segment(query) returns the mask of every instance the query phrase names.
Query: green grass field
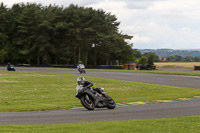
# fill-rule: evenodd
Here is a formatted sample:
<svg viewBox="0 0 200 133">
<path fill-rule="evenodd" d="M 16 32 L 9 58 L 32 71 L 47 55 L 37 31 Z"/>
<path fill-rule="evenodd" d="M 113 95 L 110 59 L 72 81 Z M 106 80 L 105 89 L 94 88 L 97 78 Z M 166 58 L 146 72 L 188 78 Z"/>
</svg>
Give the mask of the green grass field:
<svg viewBox="0 0 200 133">
<path fill-rule="evenodd" d="M 101 122 L 79 123 L 62 124 L 46 125 L 0 125 L 0 132 L 3 133 L 199 133 L 200 131 L 200 116 L 191 116 L 187 117 L 181 117 L 173 118 L 157 119 L 137 120 L 117 121 Z"/>
<path fill-rule="evenodd" d="M 0 107 L 0 112 L 24 111 L 43 110 L 50 110 L 69 109 L 75 106 L 81 106 L 79 99 L 75 98 L 75 88 L 77 84 L 76 80 L 78 76 L 77 75 L 73 75 L 57 73 L 42 73 L 20 72 L 16 72 L 0 71 Z M 186 97 L 190 97 L 200 95 L 200 89 L 185 88 L 179 87 L 160 85 L 151 84 L 116 80 L 100 78 L 88 77 L 84 77 L 88 80 L 94 83 L 94 87 L 104 87 L 107 94 L 111 96 L 117 103 L 143 101 L 164 100 L 182 98 Z"/>
<path fill-rule="evenodd" d="M 50 110 L 69 109 L 75 106 L 81 106 L 80 102 L 75 96 L 75 88 L 77 85 L 76 80 L 78 76 L 74 75 L 57 73 L 42 73 L 20 72 L 16 72 L 0 71 L 0 112 L 24 111 L 39 110 Z M 161 119 L 138 120 L 118 121 L 83 123 L 60 124 L 48 125 L 0 125 L 0 133 L 28 133 L 30 132 L 35 133 L 51 133 L 82 132 L 91 133 L 95 132 L 124 133 L 131 132 L 138 133 L 136 132 L 147 133 L 190 133 L 188 132 L 196 133 L 200 132 L 200 116 L 193 116 L 189 117 L 184 117 Z M 162 100 L 175 99 L 195 96 L 200 94 L 200 89 L 187 88 L 170 86 L 141 83 L 136 82 L 115 80 L 100 78 L 89 77 L 85 76 L 86 80 L 93 82 L 95 87 L 104 87 L 107 94 L 111 96 L 118 103 L 126 102 L 145 101 Z"/>
</svg>

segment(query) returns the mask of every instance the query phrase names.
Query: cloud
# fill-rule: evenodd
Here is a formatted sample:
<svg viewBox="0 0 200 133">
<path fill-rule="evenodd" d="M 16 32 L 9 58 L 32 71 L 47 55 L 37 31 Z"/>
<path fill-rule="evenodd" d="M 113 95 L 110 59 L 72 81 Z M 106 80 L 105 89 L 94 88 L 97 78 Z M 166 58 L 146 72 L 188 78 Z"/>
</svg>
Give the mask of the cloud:
<svg viewBox="0 0 200 133">
<path fill-rule="evenodd" d="M 66 7 L 73 3 L 73 4 L 81 6 L 89 7 L 93 7 L 95 9 L 102 9 L 116 16 L 121 23 L 119 27 L 122 32 L 131 35 L 135 37 L 129 42 L 134 43 L 134 48 L 173 48 L 177 49 L 184 48 L 200 48 L 200 38 L 199 40 L 200 32 L 200 28 L 199 24 L 200 20 L 200 0 L 86 0 L 88 1 L 82 0 L 45 0 L 47 1 L 39 0 L 3 0 L 4 3 L 10 6 L 14 3 L 23 2 L 33 2 L 40 3 L 44 5 L 54 4 Z"/>
<path fill-rule="evenodd" d="M 133 41 L 136 43 L 149 43 L 152 39 L 149 37 L 141 36 L 137 34 L 135 35 L 134 36 Z"/>
<path fill-rule="evenodd" d="M 159 48 L 171 48 L 176 49 L 189 48 L 187 49 L 194 48 L 199 48 L 198 45 L 200 40 L 199 38 L 200 34 L 199 32 L 195 32 L 191 29 L 188 27 L 182 27 L 178 29 L 174 29 L 167 25 L 163 25 L 152 22 L 148 23 L 149 22 L 145 23 L 141 24 L 143 25 L 132 26 L 124 27 L 124 32 L 132 31 L 131 32 L 130 34 L 134 36 L 134 37 L 130 42 L 134 44 L 134 48 L 145 48 L 143 49 L 150 48 L 156 49 Z"/>
<path fill-rule="evenodd" d="M 192 0 L 186 0 L 178 1 L 166 0 L 164 1 L 155 1 L 148 6 L 142 10 L 138 8 L 132 9 L 123 8 L 122 12 L 126 12 L 126 15 L 118 14 L 121 21 L 122 19 L 122 24 L 121 29 L 126 33 L 133 35 L 135 38 L 132 39 L 131 42 L 134 43 L 134 47 L 141 48 L 173 48 L 177 49 L 186 48 L 200 48 L 200 38 L 199 40 L 200 30 L 199 22 L 200 16 L 200 9 L 198 8 L 200 5 L 200 1 Z"/>
<path fill-rule="evenodd" d="M 107 11 L 117 11 L 115 10 L 121 11 L 126 6 L 126 2 L 122 1 L 107 0 L 101 0 L 103 1 L 98 1 L 95 3 L 88 5 L 86 6 L 91 7 L 92 7 L 96 9 L 103 9 Z"/>
</svg>

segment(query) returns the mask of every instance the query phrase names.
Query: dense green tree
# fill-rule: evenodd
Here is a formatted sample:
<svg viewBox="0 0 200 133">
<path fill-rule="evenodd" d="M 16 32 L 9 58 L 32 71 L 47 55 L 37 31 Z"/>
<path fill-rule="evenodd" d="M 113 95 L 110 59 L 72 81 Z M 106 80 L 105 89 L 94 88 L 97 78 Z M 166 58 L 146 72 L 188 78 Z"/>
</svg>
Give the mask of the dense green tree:
<svg viewBox="0 0 200 133">
<path fill-rule="evenodd" d="M 148 58 L 146 56 L 142 56 L 139 60 L 139 64 L 143 64 L 143 65 L 148 63 Z"/>
<path fill-rule="evenodd" d="M 133 55 L 137 58 L 141 58 L 142 54 L 141 52 L 136 49 L 134 49 L 134 51 L 135 55 Z"/>
<path fill-rule="evenodd" d="M 160 61 L 159 56 L 152 52 L 146 52 L 142 55 L 145 56 L 148 58 L 151 58 L 149 57 L 153 58 L 153 61 L 159 61 L 159 59 Z M 151 57 L 152 56 L 154 57 Z"/>
<path fill-rule="evenodd" d="M 192 61 L 198 61 L 196 62 L 200 61 L 200 57 L 194 57 L 194 60 Z"/>
<path fill-rule="evenodd" d="M 0 63 L 3 63 L 6 59 L 7 54 L 8 50 L 7 52 L 7 48 L 9 41 L 8 43 L 9 38 L 9 34 L 8 30 L 9 26 L 9 9 L 7 8 L 6 7 L 3 3 L 1 3 L 0 8 Z"/>
<path fill-rule="evenodd" d="M 99 9 L 97 10 L 90 8 L 81 7 L 72 4 L 67 7 L 60 7 L 56 5 L 43 6 L 35 3 L 20 3 L 14 4 L 11 8 L 7 8 L 1 2 L 0 11 L 0 51 L 1 63 L 5 63 L 8 61 L 12 61 L 12 63 L 26 63 L 42 65 L 55 64 L 76 64 L 80 59 L 87 65 L 109 65 L 112 60 L 119 60 L 120 63 L 134 61 L 135 59 L 134 55 L 136 51 L 132 49 L 132 44 L 127 43 L 126 40 L 133 37 L 122 33 L 118 30 L 119 23 L 116 16 Z"/>
<path fill-rule="evenodd" d="M 159 58 L 155 53 L 151 52 L 147 52 L 142 55 L 146 57 L 147 57 L 148 61 L 146 62 L 151 65 L 155 65 L 154 64 L 155 61 L 159 61 L 160 59 Z"/>
<path fill-rule="evenodd" d="M 178 55 L 172 55 L 174 56 L 170 56 L 166 58 L 166 61 L 175 62 L 181 62 L 179 61 L 184 62 L 193 62 L 191 61 L 196 62 L 200 61 L 200 57 L 187 56 L 183 57 Z"/>
<path fill-rule="evenodd" d="M 173 61 L 171 62 L 178 61 L 182 61 L 182 56 L 177 55 L 173 55 L 173 56 L 168 57 L 167 56 L 166 61 Z"/>
</svg>

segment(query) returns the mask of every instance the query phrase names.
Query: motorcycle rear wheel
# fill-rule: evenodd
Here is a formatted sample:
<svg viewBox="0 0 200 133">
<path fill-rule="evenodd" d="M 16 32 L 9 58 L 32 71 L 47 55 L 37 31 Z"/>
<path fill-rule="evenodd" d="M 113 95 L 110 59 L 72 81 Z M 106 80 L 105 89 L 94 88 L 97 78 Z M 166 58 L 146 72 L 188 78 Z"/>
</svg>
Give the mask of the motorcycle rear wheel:
<svg viewBox="0 0 200 133">
<path fill-rule="evenodd" d="M 86 72 L 83 68 L 83 73 L 86 74 Z"/>
<path fill-rule="evenodd" d="M 82 96 L 80 100 L 82 105 L 87 109 L 90 110 L 94 110 L 95 106 L 94 107 L 94 102 L 90 97 L 90 96 L 86 94 L 85 96 L 84 94 L 83 98 Z"/>
</svg>

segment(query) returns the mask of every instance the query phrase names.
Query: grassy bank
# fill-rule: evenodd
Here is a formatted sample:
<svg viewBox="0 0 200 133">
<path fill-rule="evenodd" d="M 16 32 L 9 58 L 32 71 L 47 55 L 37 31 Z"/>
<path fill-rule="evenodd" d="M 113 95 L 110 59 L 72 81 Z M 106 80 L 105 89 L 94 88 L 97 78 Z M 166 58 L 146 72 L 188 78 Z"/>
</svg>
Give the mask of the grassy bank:
<svg viewBox="0 0 200 133">
<path fill-rule="evenodd" d="M 200 131 L 200 116 L 191 116 L 187 117 L 170 118 L 162 119 L 158 119 L 138 120 L 118 121 L 102 122 L 80 123 L 63 124 L 47 125 L 1 125 L 0 128 L 1 133 L 30 133 L 28 132 L 37 133 L 77 133 L 81 132 L 86 133 L 199 133 Z"/>
<path fill-rule="evenodd" d="M 68 109 L 74 106 L 81 106 L 80 102 L 75 96 L 75 88 L 77 85 L 76 80 L 78 76 L 77 75 L 73 75 L 57 73 L 42 73 L 20 72 L 16 72 L 0 71 L 0 112 L 24 111 L 41 110 L 51 110 Z M 88 80 L 94 83 L 94 87 L 104 87 L 106 92 L 118 103 L 127 102 L 145 101 L 162 100 L 175 99 L 200 95 L 200 89 L 185 88 L 179 87 L 160 85 L 151 84 L 116 80 L 100 78 L 88 77 L 84 77 Z"/>
</svg>

